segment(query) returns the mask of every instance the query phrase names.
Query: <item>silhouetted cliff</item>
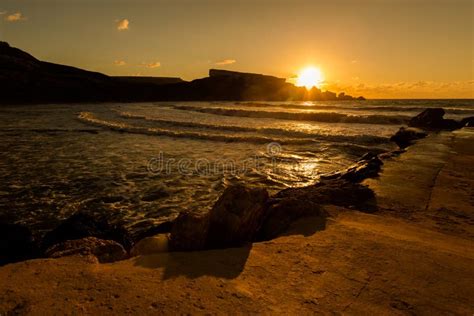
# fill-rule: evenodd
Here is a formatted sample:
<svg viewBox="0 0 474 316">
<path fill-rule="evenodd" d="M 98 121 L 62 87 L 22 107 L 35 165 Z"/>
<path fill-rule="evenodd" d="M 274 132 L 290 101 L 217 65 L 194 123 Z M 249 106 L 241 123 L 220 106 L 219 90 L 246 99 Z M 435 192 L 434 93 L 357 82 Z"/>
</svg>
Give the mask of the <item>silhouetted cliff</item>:
<svg viewBox="0 0 474 316">
<path fill-rule="evenodd" d="M 354 98 L 343 93 L 338 96 L 330 91 L 322 92 L 315 87 L 309 91 L 302 87 L 297 87 L 282 78 L 263 75 L 211 69 L 208 77 L 187 82 L 177 78 L 143 77 L 112 77 L 100 73 L 88 71 L 69 66 L 40 61 L 27 53 L 16 48 L 10 47 L 8 43 L 0 42 L 0 84 L 2 91 L 0 98 L 0 103 L 78 102 L 129 101 L 159 101 L 174 100 L 178 101 L 223 100 L 262 100 L 275 101 L 298 100 L 346 100 Z"/>
</svg>

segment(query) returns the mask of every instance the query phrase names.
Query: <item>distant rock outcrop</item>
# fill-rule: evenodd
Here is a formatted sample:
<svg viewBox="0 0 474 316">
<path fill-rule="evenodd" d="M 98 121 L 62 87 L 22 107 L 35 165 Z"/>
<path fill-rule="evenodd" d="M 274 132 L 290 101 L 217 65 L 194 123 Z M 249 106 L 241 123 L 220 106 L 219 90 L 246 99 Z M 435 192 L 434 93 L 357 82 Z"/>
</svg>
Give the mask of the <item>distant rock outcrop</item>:
<svg viewBox="0 0 474 316">
<path fill-rule="evenodd" d="M 315 87 L 308 91 L 305 87 L 297 87 L 281 78 L 257 74 L 234 72 L 224 70 L 210 69 L 209 77 L 186 82 L 179 78 L 141 77 L 111 77 L 100 73 L 88 71 L 68 66 L 40 61 L 28 54 L 16 48 L 10 47 L 8 43 L 0 42 L 0 84 L 2 91 L 0 98 L 0 104 L 11 103 L 75 102 L 130 101 L 235 101 L 256 100 L 279 101 L 302 100 L 351 100 L 355 99 L 341 92 L 338 97 L 335 93 L 328 91 L 323 92 Z"/>
<path fill-rule="evenodd" d="M 112 77 L 112 78 L 117 80 L 123 83 L 134 84 L 151 84 L 158 85 L 171 84 L 184 82 L 181 78 L 173 77 L 155 77 L 135 76 L 116 76 Z"/>
</svg>

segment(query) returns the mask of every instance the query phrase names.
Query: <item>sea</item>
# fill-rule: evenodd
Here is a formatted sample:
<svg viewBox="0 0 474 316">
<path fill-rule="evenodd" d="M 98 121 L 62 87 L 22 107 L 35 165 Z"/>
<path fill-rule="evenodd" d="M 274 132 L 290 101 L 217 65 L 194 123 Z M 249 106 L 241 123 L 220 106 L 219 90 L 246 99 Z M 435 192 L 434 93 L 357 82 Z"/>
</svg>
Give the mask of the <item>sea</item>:
<svg viewBox="0 0 474 316">
<path fill-rule="evenodd" d="M 320 176 L 349 166 L 367 152 L 380 153 L 397 149 L 388 139 L 412 117 L 429 107 L 443 107 L 446 111 L 446 118 L 460 119 L 474 114 L 474 100 L 370 100 L 364 101 L 272 102 L 189 102 L 5 105 L 0 108 L 0 220 L 24 224 L 39 234 L 51 230 L 63 220 L 78 211 L 106 214 L 120 222 L 133 232 L 174 217 L 185 211 L 207 212 L 227 186 L 240 183 L 253 187 L 263 187 L 274 193 L 286 188 L 310 185 L 318 181 Z"/>
</svg>

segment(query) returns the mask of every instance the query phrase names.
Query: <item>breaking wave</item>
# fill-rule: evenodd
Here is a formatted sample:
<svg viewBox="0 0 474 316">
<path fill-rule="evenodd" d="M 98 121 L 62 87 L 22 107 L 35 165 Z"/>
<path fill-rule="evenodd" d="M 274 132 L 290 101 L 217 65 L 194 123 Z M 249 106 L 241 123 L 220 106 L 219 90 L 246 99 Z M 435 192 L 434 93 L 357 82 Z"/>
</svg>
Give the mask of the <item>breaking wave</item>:
<svg viewBox="0 0 474 316">
<path fill-rule="evenodd" d="M 280 139 L 276 140 L 271 138 L 258 136 L 238 136 L 218 134 L 211 134 L 198 132 L 176 131 L 158 128 L 151 128 L 131 125 L 120 122 L 104 120 L 96 117 L 90 112 L 81 112 L 78 117 L 79 120 L 87 124 L 100 127 L 107 128 L 111 130 L 125 133 L 138 134 L 164 136 L 174 137 L 227 142 L 238 142 L 265 143 L 278 142 L 282 144 L 308 144 L 315 143 L 315 141 L 311 139 Z"/>
<path fill-rule="evenodd" d="M 402 115 L 393 116 L 383 115 L 353 115 L 331 112 L 305 112 L 301 113 L 293 112 L 263 111 L 258 111 L 238 109 L 220 108 L 205 107 L 182 105 L 170 105 L 169 107 L 180 110 L 191 111 L 226 116 L 262 118 L 268 118 L 303 121 L 312 121 L 330 123 L 348 123 L 371 124 L 388 124 L 395 125 L 406 124 L 411 117 Z"/>
<path fill-rule="evenodd" d="M 423 111 L 428 107 L 424 106 L 382 106 L 374 105 L 368 106 L 356 104 L 340 104 L 336 105 L 326 104 L 309 105 L 305 104 L 265 103 L 253 102 L 237 102 L 236 105 L 240 106 L 260 108 L 279 108 L 288 109 L 311 110 L 334 110 L 375 111 L 398 112 L 404 112 L 408 111 L 413 112 L 421 112 Z M 447 114 L 474 114 L 474 109 L 452 108 L 444 108 Z"/>
<path fill-rule="evenodd" d="M 136 119 L 154 122 L 163 125 L 175 127 L 184 127 L 204 129 L 216 131 L 221 131 L 250 132 L 271 135 L 283 136 L 293 138 L 310 138 L 314 140 L 321 140 L 335 142 L 349 142 L 353 141 L 370 144 L 381 144 L 389 141 L 388 137 L 384 137 L 373 135 L 358 135 L 354 136 L 340 135 L 332 135 L 309 133 L 300 131 L 280 129 L 278 128 L 256 128 L 243 126 L 229 125 L 217 125 L 193 122 L 185 121 L 168 120 L 142 115 L 133 114 L 128 112 L 119 112 L 120 117 L 128 119 Z"/>
</svg>

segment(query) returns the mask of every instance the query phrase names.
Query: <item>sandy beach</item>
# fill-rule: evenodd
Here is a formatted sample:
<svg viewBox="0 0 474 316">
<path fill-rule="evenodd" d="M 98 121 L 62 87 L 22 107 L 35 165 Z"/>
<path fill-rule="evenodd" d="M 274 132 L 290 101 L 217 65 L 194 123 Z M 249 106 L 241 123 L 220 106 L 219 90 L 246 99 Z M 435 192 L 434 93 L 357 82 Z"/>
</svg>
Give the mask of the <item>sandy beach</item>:
<svg viewBox="0 0 474 316">
<path fill-rule="evenodd" d="M 331 206 L 326 209 L 331 215 L 325 223 L 319 218 L 304 218 L 294 223 L 287 234 L 271 241 L 258 243 L 241 248 L 184 253 L 164 253 L 137 257 L 109 264 L 92 263 L 86 258 L 37 259 L 0 267 L 0 314 L 114 314 L 119 313 L 162 314 L 245 314 L 249 313 L 296 314 L 431 314 L 471 314 L 474 310 L 474 254 L 474 217 L 473 210 L 474 166 L 473 129 L 465 128 L 455 132 L 434 134 L 412 146 L 404 154 L 385 162 L 380 178 L 364 180 L 376 194 L 379 211 L 371 214 Z"/>
</svg>

